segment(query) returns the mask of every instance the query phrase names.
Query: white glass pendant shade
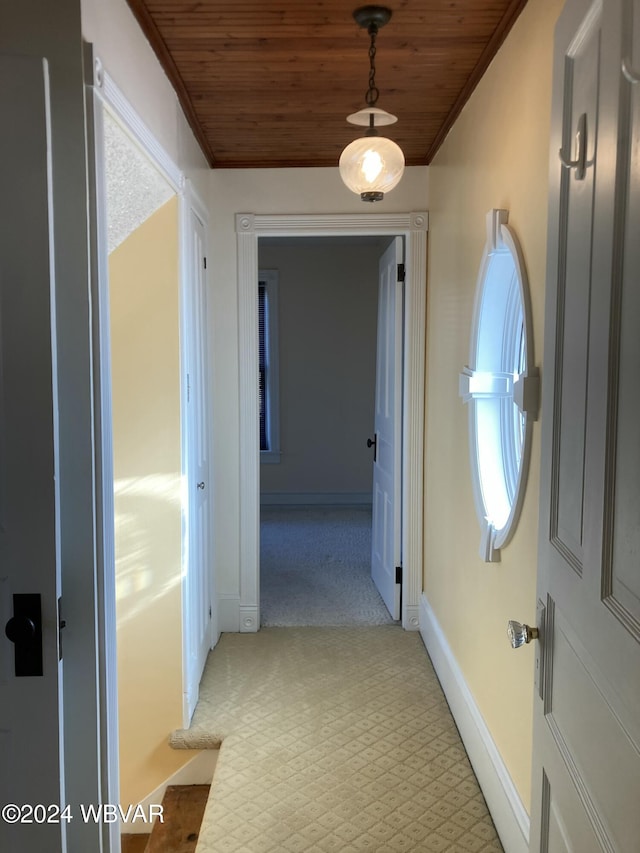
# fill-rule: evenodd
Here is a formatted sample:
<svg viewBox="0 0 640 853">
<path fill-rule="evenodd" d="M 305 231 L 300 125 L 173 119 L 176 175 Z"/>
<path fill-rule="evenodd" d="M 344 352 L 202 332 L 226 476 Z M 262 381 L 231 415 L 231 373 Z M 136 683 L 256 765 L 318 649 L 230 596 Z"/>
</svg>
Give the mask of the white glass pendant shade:
<svg viewBox="0 0 640 853">
<path fill-rule="evenodd" d="M 364 201 L 377 201 L 382 199 L 385 193 L 397 186 L 404 172 L 405 160 L 401 148 L 390 139 L 380 136 L 366 136 L 355 140 L 343 150 L 339 163 L 339 169 L 342 180 L 352 192 L 359 194 Z"/>
</svg>

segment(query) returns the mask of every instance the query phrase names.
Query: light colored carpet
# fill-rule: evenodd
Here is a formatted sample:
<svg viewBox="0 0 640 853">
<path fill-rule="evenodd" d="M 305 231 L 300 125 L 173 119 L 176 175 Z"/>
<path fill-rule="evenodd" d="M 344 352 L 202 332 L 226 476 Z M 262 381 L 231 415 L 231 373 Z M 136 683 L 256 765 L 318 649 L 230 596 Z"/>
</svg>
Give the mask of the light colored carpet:
<svg viewBox="0 0 640 853">
<path fill-rule="evenodd" d="M 266 627 L 378 625 L 394 623 L 371 578 L 371 510 L 367 508 L 341 507 L 287 508 L 264 507 L 261 511 L 261 622 Z"/>
<path fill-rule="evenodd" d="M 433 853 L 493 853 L 502 849 L 448 707 L 419 635 L 394 626 L 373 627 L 264 629 L 257 634 L 225 634 L 208 659 L 191 730 L 174 733 L 173 746 L 202 747 L 223 740 L 196 853 L 395 853 L 399 851 L 429 851 Z"/>
</svg>

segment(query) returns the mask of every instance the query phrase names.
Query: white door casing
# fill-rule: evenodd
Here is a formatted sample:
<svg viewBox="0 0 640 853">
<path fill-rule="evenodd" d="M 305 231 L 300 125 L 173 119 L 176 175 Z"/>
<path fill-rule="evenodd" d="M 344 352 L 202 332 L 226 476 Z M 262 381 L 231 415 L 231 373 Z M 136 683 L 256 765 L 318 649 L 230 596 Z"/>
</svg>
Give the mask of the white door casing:
<svg viewBox="0 0 640 853">
<path fill-rule="evenodd" d="M 96 66 L 92 44 L 84 43 L 89 208 L 91 249 L 91 295 L 93 302 L 92 323 L 94 366 L 93 376 L 96 405 L 95 431 L 96 463 L 96 517 L 100 519 L 97 554 L 98 572 L 98 604 L 102 625 L 100 683 L 100 722 L 103 747 L 102 764 L 102 794 L 105 802 L 118 802 L 120 789 L 119 770 L 119 741 L 117 673 L 117 624 L 115 574 L 115 518 L 112 431 L 110 308 L 108 285 L 108 261 L 106 167 L 104 144 L 104 109 L 95 84 Z M 103 825 L 103 850 L 119 850 L 120 826 L 114 823 Z"/>
<path fill-rule="evenodd" d="M 378 314 L 374 430 L 374 453 L 372 499 L 372 535 L 371 568 L 372 578 L 393 619 L 398 620 L 400 616 L 401 594 L 402 584 L 395 571 L 401 568 L 401 514 L 402 370 L 403 290 L 404 274 L 399 275 L 400 266 L 403 262 L 402 238 L 398 237 L 392 241 L 379 262 Z"/>
<path fill-rule="evenodd" d="M 636 0 L 568 0 L 557 25 L 554 67 L 545 348 L 538 597 L 540 642 L 537 652 L 537 690 L 535 698 L 531 851 L 637 852 L 640 827 L 640 575 L 638 571 L 640 483 L 637 376 L 640 363 L 638 276 L 640 272 L 640 171 L 637 153 L 640 140 L 640 85 L 629 82 L 622 70 L 623 57 L 636 68 L 640 63 L 640 3 Z M 560 148 L 567 168 L 556 159 Z"/>
<path fill-rule="evenodd" d="M 13 164 L 11 170 L 5 170 L 0 205 L 0 436 L 0 712 L 0 804 L 64 804 L 64 785 L 62 733 L 62 666 L 58 653 L 58 600 L 61 589 L 57 412 L 57 379 L 55 361 L 55 317 L 53 307 L 55 288 L 49 80 L 48 63 L 40 57 L 0 57 L 0 113 L 11 117 L 0 136 L 0 162 Z M 14 647 L 5 634 L 5 626 L 14 615 L 14 595 L 39 594 L 42 620 L 42 675 L 15 676 Z M 10 823 L 0 819 L 0 848 L 8 853 L 39 850 L 64 851 L 66 822 Z"/>
<path fill-rule="evenodd" d="M 428 214 L 424 212 L 396 214 L 236 214 L 238 279 L 240 428 L 239 433 L 240 468 L 239 547 L 239 593 L 219 594 L 220 630 L 253 632 L 259 630 L 259 482 L 258 347 L 257 285 L 258 279 L 258 237 L 379 235 L 404 236 L 406 251 L 406 280 L 405 284 L 402 473 L 402 530 L 403 578 L 402 625 L 407 630 L 419 630 L 419 601 L 422 588 L 423 530 L 423 455 L 426 298 L 426 233 L 428 229 Z"/>
<path fill-rule="evenodd" d="M 205 230 L 203 222 L 194 209 L 190 207 L 185 239 L 188 256 L 185 311 L 188 315 L 186 349 L 187 465 L 188 499 L 188 549 L 184 596 L 185 601 L 183 630 L 185 649 L 185 726 L 189 723 L 197 702 L 200 681 L 206 660 L 213 643 L 213 620 L 210 548 L 211 510 L 210 501 L 211 489 L 208 452 L 207 337 L 207 315 Z"/>
</svg>

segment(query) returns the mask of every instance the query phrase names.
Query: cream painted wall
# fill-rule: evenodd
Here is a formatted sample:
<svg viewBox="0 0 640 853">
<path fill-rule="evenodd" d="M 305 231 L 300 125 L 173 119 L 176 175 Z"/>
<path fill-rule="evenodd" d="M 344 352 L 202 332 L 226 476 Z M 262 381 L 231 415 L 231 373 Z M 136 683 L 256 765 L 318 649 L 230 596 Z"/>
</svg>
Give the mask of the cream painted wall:
<svg viewBox="0 0 640 853">
<path fill-rule="evenodd" d="M 121 803 L 137 804 L 194 755 L 169 749 L 168 734 L 182 725 L 181 553 L 181 458 L 179 345 L 178 206 L 175 196 L 141 225 L 109 257 L 109 276 L 111 325 L 114 471 L 115 505 L 117 627 Z"/>
<path fill-rule="evenodd" d="M 219 594 L 231 598 L 240 594 L 239 562 L 239 440 L 237 269 L 235 213 L 277 214 L 362 213 L 364 209 L 373 212 L 403 212 L 426 209 L 427 203 L 427 167 L 410 167 L 406 172 L 399 186 L 380 203 L 364 208 L 362 202 L 343 185 L 337 168 L 238 170 L 216 170 L 210 174 L 210 244 L 212 289 L 210 302 L 212 351 L 211 358 L 213 393 L 215 401 L 212 430 L 214 443 L 213 466 L 215 471 L 214 502 L 217 507 L 214 534 L 216 545 L 216 569 Z"/>
<path fill-rule="evenodd" d="M 349 241 L 297 240 L 270 246 L 259 240 L 259 264 L 261 268 L 277 270 L 279 275 L 279 334 L 280 441 L 282 453 L 280 464 L 261 464 L 261 492 L 370 495 L 372 486 L 372 451 L 366 447 L 366 438 L 373 434 L 376 354 L 378 263 L 387 241 L 382 238 L 375 244 Z"/>
<path fill-rule="evenodd" d="M 425 592 L 526 808 L 530 803 L 534 648 L 511 650 L 505 633 L 508 618 L 536 623 L 536 569 L 540 448 L 540 426 L 535 424 L 528 488 L 519 525 L 511 543 L 502 552 L 502 562 L 485 564 L 479 558 L 479 527 L 474 509 L 469 462 L 467 410 L 458 395 L 458 371 L 468 362 L 470 328 L 478 269 L 485 239 L 485 213 L 492 208 L 506 208 L 523 249 L 531 286 L 536 364 L 540 365 L 543 348 L 543 325 L 552 50 L 553 31 L 562 0 L 530 0 L 430 167 L 430 209 L 425 514 Z"/>
</svg>

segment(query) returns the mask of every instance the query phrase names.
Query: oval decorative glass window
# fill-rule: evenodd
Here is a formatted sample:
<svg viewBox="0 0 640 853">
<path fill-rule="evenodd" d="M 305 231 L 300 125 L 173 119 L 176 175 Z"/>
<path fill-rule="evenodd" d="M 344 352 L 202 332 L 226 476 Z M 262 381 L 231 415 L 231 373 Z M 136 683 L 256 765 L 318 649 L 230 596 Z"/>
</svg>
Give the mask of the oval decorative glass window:
<svg viewBox="0 0 640 853">
<path fill-rule="evenodd" d="M 507 544 L 514 532 L 522 505 L 528 472 L 532 422 L 537 418 L 539 402 L 539 374 L 533 363 L 533 339 L 528 282 L 519 243 L 508 223 L 508 211 L 495 209 L 487 213 L 487 239 L 481 263 L 476 291 L 469 362 L 460 375 L 460 394 L 469 407 L 470 456 L 475 504 L 481 527 L 481 557 L 488 562 L 500 561 L 500 547 Z"/>
</svg>

